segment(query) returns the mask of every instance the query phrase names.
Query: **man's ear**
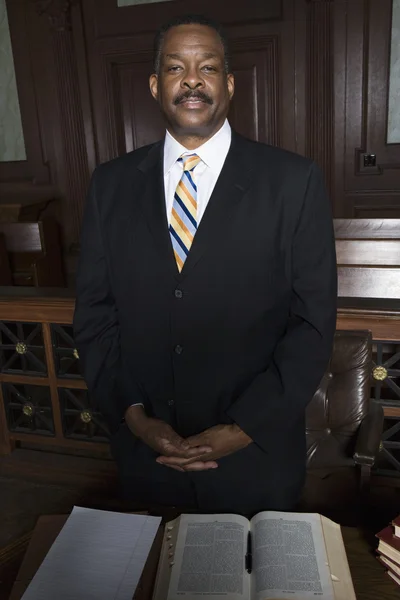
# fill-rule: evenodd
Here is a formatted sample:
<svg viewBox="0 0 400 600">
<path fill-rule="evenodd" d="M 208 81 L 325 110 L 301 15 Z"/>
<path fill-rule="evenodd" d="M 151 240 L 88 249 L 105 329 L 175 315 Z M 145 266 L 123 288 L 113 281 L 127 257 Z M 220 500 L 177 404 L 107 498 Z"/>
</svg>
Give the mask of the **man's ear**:
<svg viewBox="0 0 400 600">
<path fill-rule="evenodd" d="M 234 80 L 234 75 L 232 74 L 228 74 L 227 76 L 227 80 L 228 92 L 231 100 L 234 94 L 235 85 Z"/>
<path fill-rule="evenodd" d="M 158 78 L 157 74 L 152 74 L 149 79 L 149 85 L 151 93 L 153 97 L 157 102 L 158 98 Z"/>
</svg>

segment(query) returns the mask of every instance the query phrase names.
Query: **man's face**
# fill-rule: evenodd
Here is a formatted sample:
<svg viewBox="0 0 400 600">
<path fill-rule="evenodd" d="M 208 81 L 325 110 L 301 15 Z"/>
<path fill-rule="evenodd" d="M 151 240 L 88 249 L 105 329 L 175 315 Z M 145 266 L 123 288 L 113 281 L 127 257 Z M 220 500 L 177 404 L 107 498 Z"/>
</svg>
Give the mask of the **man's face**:
<svg viewBox="0 0 400 600">
<path fill-rule="evenodd" d="M 161 53 L 160 72 L 150 77 L 150 87 L 152 95 L 158 102 L 167 121 L 170 131 L 178 137 L 192 136 L 208 139 L 218 131 L 223 124 L 228 112 L 230 100 L 234 91 L 233 75 L 226 74 L 224 62 L 224 49 L 217 32 L 212 28 L 202 25 L 191 24 L 174 26 L 165 35 Z"/>
</svg>

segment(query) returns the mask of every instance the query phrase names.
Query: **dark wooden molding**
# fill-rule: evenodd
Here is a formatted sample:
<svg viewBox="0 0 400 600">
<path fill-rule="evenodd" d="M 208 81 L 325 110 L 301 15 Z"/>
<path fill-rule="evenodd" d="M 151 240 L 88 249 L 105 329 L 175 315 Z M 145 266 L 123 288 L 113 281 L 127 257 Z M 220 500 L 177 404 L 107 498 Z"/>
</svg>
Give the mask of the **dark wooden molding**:
<svg viewBox="0 0 400 600">
<path fill-rule="evenodd" d="M 243 0 L 230 0 L 228 9 L 226 2 L 215 2 L 215 0 L 189 0 L 175 0 L 171 2 L 158 2 L 155 8 L 152 3 L 148 3 L 132 6 L 119 7 L 116 0 L 85 0 L 82 4 L 85 15 L 85 22 L 89 17 L 96 32 L 97 39 L 105 39 L 111 36 L 124 36 L 154 34 L 161 25 L 173 18 L 187 13 L 202 14 L 208 15 L 220 22 L 226 27 L 273 21 L 279 21 L 284 13 L 285 0 L 269 0 L 265 3 L 258 0 L 247 0 L 244 7 Z"/>
<path fill-rule="evenodd" d="M 71 8 L 74 0 L 33 0 L 39 15 L 46 15 L 48 18 L 54 31 L 60 31 L 71 30 L 72 26 L 71 23 Z"/>
<path fill-rule="evenodd" d="M 310 0 L 307 9 L 307 115 L 306 146 L 307 155 L 317 162 L 324 173 L 327 187 L 332 197 L 333 185 L 333 147 L 334 141 L 333 128 L 334 110 L 333 87 L 332 30 L 332 2 L 325 0 Z"/>
<path fill-rule="evenodd" d="M 235 53 L 239 56 L 243 52 L 256 51 L 263 51 L 263 61 L 265 65 L 265 76 L 262 77 L 265 82 L 265 90 L 264 105 L 259 107 L 258 114 L 259 121 L 258 126 L 259 134 L 257 140 L 273 145 L 279 146 L 281 141 L 280 120 L 280 109 L 279 94 L 281 77 L 279 55 L 279 35 L 263 35 L 265 36 L 246 37 L 230 41 L 233 65 L 235 61 Z"/>
<path fill-rule="evenodd" d="M 60 111 L 60 125 L 65 165 L 65 180 L 66 194 L 70 216 L 66 224 L 66 232 L 70 250 L 78 247 L 84 199 L 86 195 L 89 178 L 89 171 L 84 122 L 80 93 L 77 61 L 71 24 L 71 11 L 73 6 L 79 4 L 78 0 L 35 0 L 36 7 L 40 15 L 45 15 L 49 18 L 51 29 L 52 46 L 54 57 L 56 85 Z"/>
</svg>

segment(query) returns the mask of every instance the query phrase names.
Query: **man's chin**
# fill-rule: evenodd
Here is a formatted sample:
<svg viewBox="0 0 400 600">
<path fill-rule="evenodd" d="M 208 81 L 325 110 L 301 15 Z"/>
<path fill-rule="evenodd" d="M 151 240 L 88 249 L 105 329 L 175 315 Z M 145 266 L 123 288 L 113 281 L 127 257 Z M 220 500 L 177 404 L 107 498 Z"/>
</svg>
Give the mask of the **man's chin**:
<svg viewBox="0 0 400 600">
<path fill-rule="evenodd" d="M 210 115 L 203 110 L 188 110 L 184 112 L 182 111 L 173 123 L 174 128 L 182 135 L 202 135 L 207 134 L 212 127 L 212 120 L 210 119 Z"/>
</svg>

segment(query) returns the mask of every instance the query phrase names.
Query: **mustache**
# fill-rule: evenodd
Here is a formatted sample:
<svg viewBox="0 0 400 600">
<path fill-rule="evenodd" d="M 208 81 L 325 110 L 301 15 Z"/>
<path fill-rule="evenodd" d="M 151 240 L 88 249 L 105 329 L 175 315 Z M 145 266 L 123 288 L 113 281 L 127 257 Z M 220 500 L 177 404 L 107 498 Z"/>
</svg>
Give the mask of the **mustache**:
<svg viewBox="0 0 400 600">
<path fill-rule="evenodd" d="M 213 102 L 212 98 L 205 93 L 199 90 L 193 92 L 189 91 L 181 94 L 175 98 L 174 103 L 174 105 L 178 105 L 180 103 L 184 100 L 191 99 L 196 99 L 201 100 L 201 101 L 211 105 L 213 104 Z"/>
</svg>

